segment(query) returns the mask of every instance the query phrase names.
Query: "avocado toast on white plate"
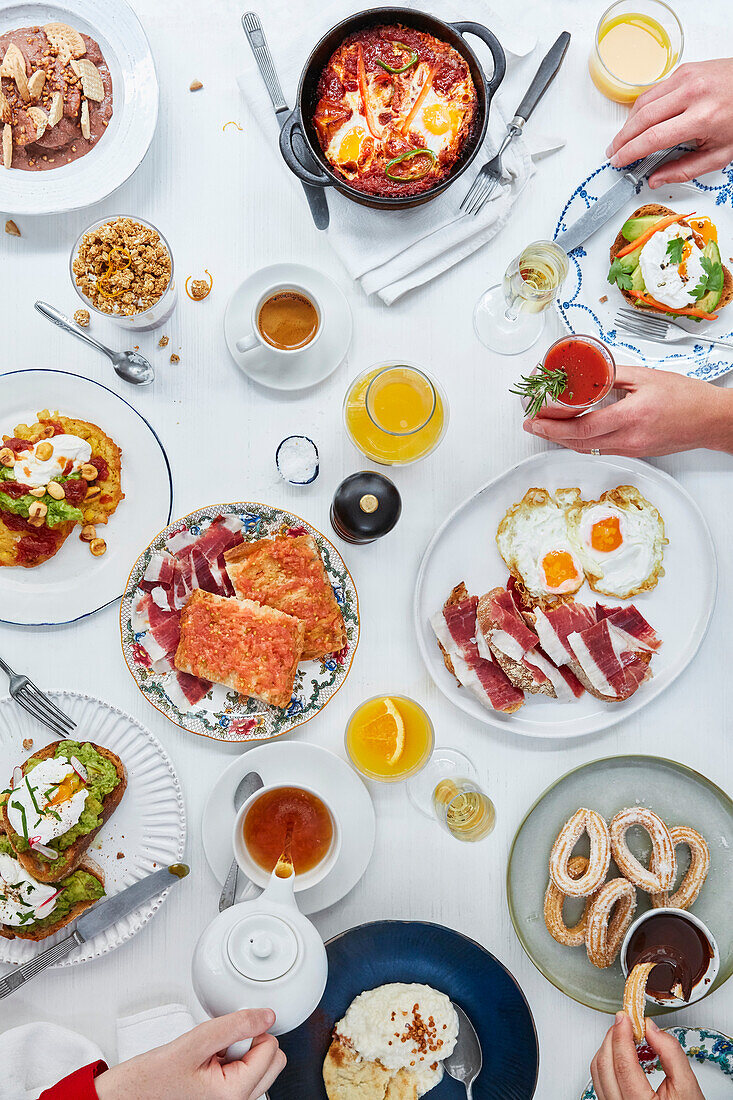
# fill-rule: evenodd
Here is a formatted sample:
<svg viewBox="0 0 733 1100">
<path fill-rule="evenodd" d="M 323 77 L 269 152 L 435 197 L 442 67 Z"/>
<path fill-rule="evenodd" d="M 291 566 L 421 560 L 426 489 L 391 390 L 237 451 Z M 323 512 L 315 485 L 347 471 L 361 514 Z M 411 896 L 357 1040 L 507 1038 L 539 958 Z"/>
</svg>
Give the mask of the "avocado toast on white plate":
<svg viewBox="0 0 733 1100">
<path fill-rule="evenodd" d="M 0 823 L 19 863 L 38 883 L 59 883 L 79 867 L 93 839 L 118 806 L 128 783 L 125 769 L 119 757 L 109 749 L 93 743 L 65 740 L 55 742 L 37 751 L 14 770 L 10 785 L 0 796 Z"/>
<path fill-rule="evenodd" d="M 722 264 L 715 226 L 707 216 L 693 214 L 680 214 L 660 204 L 648 203 L 638 208 L 624 224 L 610 249 L 609 283 L 615 284 L 629 302 L 637 309 L 663 314 L 671 318 L 684 317 L 698 322 L 716 320 L 719 311 L 733 300 L 733 274 Z"/>
</svg>

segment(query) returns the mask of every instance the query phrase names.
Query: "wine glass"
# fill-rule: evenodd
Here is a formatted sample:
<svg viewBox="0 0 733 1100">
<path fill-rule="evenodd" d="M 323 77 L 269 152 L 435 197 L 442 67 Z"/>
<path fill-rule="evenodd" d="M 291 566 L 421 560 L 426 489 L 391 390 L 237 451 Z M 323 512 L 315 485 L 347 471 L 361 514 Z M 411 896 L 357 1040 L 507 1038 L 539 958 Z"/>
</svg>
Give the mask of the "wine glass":
<svg viewBox="0 0 733 1100">
<path fill-rule="evenodd" d="M 489 835 L 494 830 L 496 815 L 493 803 L 478 784 L 475 766 L 469 758 L 459 751 L 447 748 L 436 748 L 426 766 L 407 783 L 408 795 L 413 806 L 424 815 L 435 819 L 456 839 L 466 842 L 475 842 Z"/>
<path fill-rule="evenodd" d="M 477 302 L 473 315 L 474 329 L 479 340 L 488 348 L 504 355 L 513 355 L 525 351 L 537 341 L 545 326 L 545 312 L 555 299 L 568 273 L 568 256 L 561 247 L 551 241 L 538 241 L 529 245 L 511 262 L 504 275 L 503 282 L 490 287 Z"/>
</svg>

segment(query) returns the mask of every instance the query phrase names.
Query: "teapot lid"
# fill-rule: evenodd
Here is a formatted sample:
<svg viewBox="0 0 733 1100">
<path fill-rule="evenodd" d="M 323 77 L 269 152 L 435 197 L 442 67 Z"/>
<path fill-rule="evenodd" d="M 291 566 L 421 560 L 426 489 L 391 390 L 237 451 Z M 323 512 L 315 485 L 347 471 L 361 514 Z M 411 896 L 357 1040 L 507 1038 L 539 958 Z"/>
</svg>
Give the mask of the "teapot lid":
<svg viewBox="0 0 733 1100">
<path fill-rule="evenodd" d="M 298 957 L 299 947 L 296 933 L 290 925 L 279 917 L 266 913 L 255 913 L 244 918 L 232 927 L 227 940 L 226 949 L 229 960 L 237 971 L 249 980 L 263 982 L 282 978 L 294 965 Z"/>
</svg>

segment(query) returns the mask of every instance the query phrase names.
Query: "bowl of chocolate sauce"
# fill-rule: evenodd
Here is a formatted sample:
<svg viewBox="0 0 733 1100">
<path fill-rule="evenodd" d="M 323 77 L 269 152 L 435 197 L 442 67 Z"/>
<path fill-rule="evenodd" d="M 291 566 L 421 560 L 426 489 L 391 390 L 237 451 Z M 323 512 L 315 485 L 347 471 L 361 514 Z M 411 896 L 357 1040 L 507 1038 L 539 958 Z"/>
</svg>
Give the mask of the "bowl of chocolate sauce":
<svg viewBox="0 0 733 1100">
<path fill-rule="evenodd" d="M 710 991 L 717 976 L 720 962 L 719 950 L 714 937 L 705 923 L 692 913 L 677 908 L 656 908 L 647 911 L 634 921 L 627 933 L 621 949 L 621 966 L 626 977 L 637 963 L 653 962 L 657 964 L 651 972 L 647 984 L 647 997 L 661 1005 L 678 1007 L 699 1001 Z"/>
</svg>

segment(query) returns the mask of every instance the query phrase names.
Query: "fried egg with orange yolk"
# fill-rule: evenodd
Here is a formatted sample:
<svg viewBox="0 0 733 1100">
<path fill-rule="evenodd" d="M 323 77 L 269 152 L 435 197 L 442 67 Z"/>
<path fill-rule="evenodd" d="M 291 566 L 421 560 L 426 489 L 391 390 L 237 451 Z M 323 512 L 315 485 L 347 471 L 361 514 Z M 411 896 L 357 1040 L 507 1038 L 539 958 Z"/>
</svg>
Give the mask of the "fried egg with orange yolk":
<svg viewBox="0 0 733 1100">
<path fill-rule="evenodd" d="M 507 511 L 498 527 L 496 540 L 499 551 L 513 576 L 522 583 L 528 594 L 536 598 L 572 595 L 580 589 L 585 579 L 582 565 L 568 535 L 564 509 L 546 489 L 531 488 L 520 501 Z"/>
<path fill-rule="evenodd" d="M 366 118 L 361 111 L 358 93 L 353 93 L 346 96 L 352 109 L 351 117 L 344 121 L 333 133 L 329 141 L 326 154 L 329 161 L 346 170 L 352 169 L 355 173 L 358 165 L 371 155 L 373 140 Z"/>
<path fill-rule="evenodd" d="M 453 103 L 442 98 L 431 88 L 410 124 L 409 128 L 410 134 L 419 141 L 419 145 L 429 149 L 437 156 L 445 149 L 453 145 L 460 130 L 465 116 L 465 111 Z"/>
<path fill-rule="evenodd" d="M 664 572 L 662 563 L 666 539 L 663 519 L 657 509 L 633 486 L 620 486 L 603 494 L 595 501 L 580 500 L 580 490 L 564 490 L 559 493 L 568 505 L 566 514 L 568 531 L 574 551 L 581 563 L 591 588 L 601 594 L 626 599 L 655 587 Z"/>
</svg>

